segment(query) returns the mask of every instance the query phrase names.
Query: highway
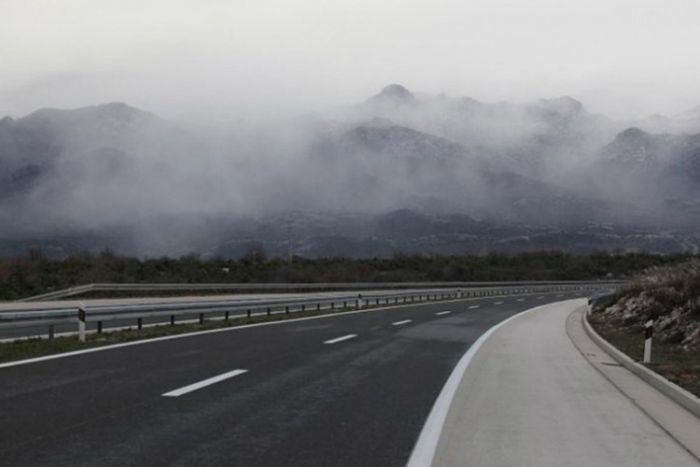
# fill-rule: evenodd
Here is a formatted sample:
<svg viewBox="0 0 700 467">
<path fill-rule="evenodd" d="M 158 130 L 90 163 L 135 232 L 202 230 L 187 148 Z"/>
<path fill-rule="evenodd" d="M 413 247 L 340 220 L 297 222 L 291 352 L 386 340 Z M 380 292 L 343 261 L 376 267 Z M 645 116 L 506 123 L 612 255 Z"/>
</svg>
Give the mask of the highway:
<svg viewBox="0 0 700 467">
<path fill-rule="evenodd" d="M 224 330 L 19 365 L 0 365 L 0 463 L 7 465 L 197 465 L 275 466 L 286 465 L 381 466 L 405 465 L 435 401 L 452 370 L 471 344 L 492 326 L 522 310 L 580 295 L 560 293 L 477 299 L 404 306 Z"/>
</svg>

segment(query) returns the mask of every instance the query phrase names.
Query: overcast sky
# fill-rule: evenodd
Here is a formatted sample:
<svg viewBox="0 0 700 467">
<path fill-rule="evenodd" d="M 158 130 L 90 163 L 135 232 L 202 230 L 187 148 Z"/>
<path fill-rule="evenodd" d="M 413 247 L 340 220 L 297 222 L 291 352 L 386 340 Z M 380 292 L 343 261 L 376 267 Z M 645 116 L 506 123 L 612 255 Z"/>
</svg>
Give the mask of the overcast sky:
<svg viewBox="0 0 700 467">
<path fill-rule="evenodd" d="M 659 112 L 670 114 L 700 105 L 700 0 L 683 0 L 201 0 L 0 0 L 0 115 L 21 116 L 39 107 L 74 107 L 119 100 L 172 118 L 221 121 L 307 113 L 361 101 L 388 83 L 398 82 L 415 91 L 473 97 L 485 101 L 518 100 L 570 95 L 583 101 L 589 109 L 619 117 L 631 117 Z"/>
</svg>

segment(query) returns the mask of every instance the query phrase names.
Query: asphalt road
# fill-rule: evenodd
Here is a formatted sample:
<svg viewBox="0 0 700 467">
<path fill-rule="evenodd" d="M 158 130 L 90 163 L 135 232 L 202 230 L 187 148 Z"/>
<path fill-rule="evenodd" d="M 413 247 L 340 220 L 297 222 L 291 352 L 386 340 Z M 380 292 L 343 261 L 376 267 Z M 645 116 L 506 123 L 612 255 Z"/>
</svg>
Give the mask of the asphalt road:
<svg viewBox="0 0 700 467">
<path fill-rule="evenodd" d="M 569 293 L 480 299 L 424 304 L 358 313 L 339 314 L 332 317 L 284 322 L 162 341 L 0 369 L 0 465 L 153 465 L 320 466 L 389 466 L 405 464 L 434 401 L 458 360 L 475 340 L 491 326 L 524 309 L 577 296 Z M 223 375 L 220 381 L 210 385 L 211 379 Z"/>
</svg>

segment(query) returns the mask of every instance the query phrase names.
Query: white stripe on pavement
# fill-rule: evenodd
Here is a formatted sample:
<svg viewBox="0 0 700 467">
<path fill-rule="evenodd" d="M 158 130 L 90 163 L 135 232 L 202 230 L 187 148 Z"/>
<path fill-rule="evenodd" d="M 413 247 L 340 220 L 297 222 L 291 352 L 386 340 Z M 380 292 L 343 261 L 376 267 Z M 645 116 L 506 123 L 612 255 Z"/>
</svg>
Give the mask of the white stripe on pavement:
<svg viewBox="0 0 700 467">
<path fill-rule="evenodd" d="M 241 369 L 237 369 L 232 371 L 210 378 L 163 394 L 164 397 L 177 397 L 197 390 L 216 383 L 229 379 L 247 372 L 249 370 Z"/>
<path fill-rule="evenodd" d="M 445 311 L 434 313 L 439 316 L 449 314 L 452 312 L 448 310 L 449 311 Z"/>
<path fill-rule="evenodd" d="M 355 334 L 350 334 L 336 338 L 324 341 L 323 343 L 326 344 L 333 344 L 347 340 L 357 337 L 357 335 Z"/>
<path fill-rule="evenodd" d="M 502 301 L 498 301 L 493 303 L 495 304 L 493 305 L 500 305 L 504 303 Z"/>
<path fill-rule="evenodd" d="M 412 322 L 412 320 L 402 320 L 404 321 L 393 322 L 392 325 L 397 326 L 405 324 Z"/>
<path fill-rule="evenodd" d="M 480 307 L 480 305 L 473 305 L 468 307 L 470 308 L 468 309 L 475 309 Z"/>
<path fill-rule="evenodd" d="M 522 302 L 526 299 L 520 298 L 515 301 Z"/>
</svg>

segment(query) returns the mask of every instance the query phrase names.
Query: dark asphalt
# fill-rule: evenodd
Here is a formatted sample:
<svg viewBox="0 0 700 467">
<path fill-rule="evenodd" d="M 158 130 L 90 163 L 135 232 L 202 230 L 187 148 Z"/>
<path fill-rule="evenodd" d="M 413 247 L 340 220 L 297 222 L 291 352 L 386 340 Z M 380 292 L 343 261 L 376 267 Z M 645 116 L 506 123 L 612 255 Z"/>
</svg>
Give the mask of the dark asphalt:
<svg viewBox="0 0 700 467">
<path fill-rule="evenodd" d="M 439 392 L 460 357 L 481 334 L 496 323 L 527 308 L 580 295 L 576 294 L 544 294 L 545 298 L 519 296 L 432 303 L 262 326 L 164 341 L 0 369 L 0 465 L 103 465 L 376 466 L 404 465 Z M 173 399 L 161 394 L 236 369 L 248 369 L 244 374 Z M 356 338 L 326 346 L 323 341 L 349 334 L 358 334 Z M 398 327 L 391 323 L 409 319 L 413 321 Z M 446 310 L 453 310 L 448 316 L 434 314 Z"/>
</svg>

